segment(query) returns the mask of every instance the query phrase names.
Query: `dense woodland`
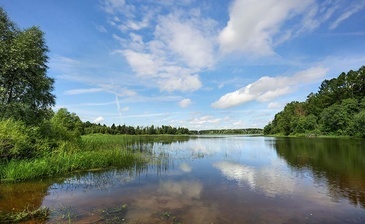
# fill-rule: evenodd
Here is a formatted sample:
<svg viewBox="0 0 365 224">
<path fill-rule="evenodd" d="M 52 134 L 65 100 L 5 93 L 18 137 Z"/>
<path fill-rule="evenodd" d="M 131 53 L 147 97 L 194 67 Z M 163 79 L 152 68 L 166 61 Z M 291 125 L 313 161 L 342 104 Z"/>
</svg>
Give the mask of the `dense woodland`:
<svg viewBox="0 0 365 224">
<path fill-rule="evenodd" d="M 303 135 L 312 136 L 321 135 L 365 137 L 365 66 L 362 66 L 359 70 L 355 71 L 343 72 L 336 78 L 328 80 L 324 80 L 321 84 L 317 93 L 310 93 L 305 102 L 299 102 L 295 101 L 288 103 L 282 111 L 276 114 L 272 122 L 265 126 L 264 130 L 264 134 L 294 135 Z"/>
<path fill-rule="evenodd" d="M 248 128 L 244 129 L 214 129 L 208 130 L 192 131 L 192 133 L 201 135 L 212 134 L 223 134 L 221 135 L 228 134 L 262 134 L 263 132 L 263 130 L 259 128 Z"/>
<path fill-rule="evenodd" d="M 112 124 L 110 127 L 104 124 L 104 125 L 92 123 L 87 121 L 87 122 L 83 123 L 83 133 L 86 134 L 93 134 L 97 133 L 106 134 L 121 134 L 140 135 L 144 135 L 167 134 L 174 135 L 179 134 L 177 135 L 184 134 L 190 134 L 190 133 L 189 129 L 181 127 L 176 128 L 176 127 L 162 125 L 161 127 L 155 126 L 153 125 L 144 127 L 140 126 L 134 127 L 135 126 L 118 125 Z"/>
<path fill-rule="evenodd" d="M 133 127 L 135 126 L 117 125 L 113 124 L 110 126 L 92 123 L 88 121 L 81 124 L 80 128 L 82 134 L 93 134 L 97 133 L 106 134 L 118 134 L 141 135 L 157 135 L 161 134 L 176 135 L 196 135 L 219 134 L 262 134 L 263 130 L 259 128 L 235 129 L 223 129 L 201 130 L 189 130 L 188 128 L 180 127 L 175 127 L 163 125 L 161 127 L 152 125 L 144 127 L 142 126 Z"/>
</svg>

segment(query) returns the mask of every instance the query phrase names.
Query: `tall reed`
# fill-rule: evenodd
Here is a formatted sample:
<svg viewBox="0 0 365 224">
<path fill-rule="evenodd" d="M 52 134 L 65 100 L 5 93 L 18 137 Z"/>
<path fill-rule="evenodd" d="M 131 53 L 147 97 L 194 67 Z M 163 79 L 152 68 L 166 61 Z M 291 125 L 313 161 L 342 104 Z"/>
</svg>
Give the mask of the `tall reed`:
<svg viewBox="0 0 365 224">
<path fill-rule="evenodd" d="M 129 144 L 132 144 L 135 139 L 131 136 L 92 135 L 90 136 L 84 136 L 81 145 L 65 144 L 61 146 L 53 152 L 47 155 L 41 157 L 28 160 L 16 160 L 4 161 L 0 163 L 0 178 L 2 182 L 9 181 L 13 182 L 39 178 L 57 176 L 72 172 L 92 169 L 109 168 L 113 167 L 118 168 L 125 168 L 143 164 L 146 161 L 141 153 L 133 152 L 127 149 Z"/>
</svg>

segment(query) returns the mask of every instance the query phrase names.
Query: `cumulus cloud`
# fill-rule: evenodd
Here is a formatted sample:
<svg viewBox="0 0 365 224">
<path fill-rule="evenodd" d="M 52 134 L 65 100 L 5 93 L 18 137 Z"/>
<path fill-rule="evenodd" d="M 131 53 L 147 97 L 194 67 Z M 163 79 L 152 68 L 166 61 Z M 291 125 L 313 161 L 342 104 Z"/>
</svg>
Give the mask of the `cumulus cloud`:
<svg viewBox="0 0 365 224">
<path fill-rule="evenodd" d="M 288 40 L 304 33 L 312 31 L 328 21 L 334 21 L 329 24 L 329 29 L 334 29 L 344 21 L 365 7 L 365 2 L 350 2 L 342 0 L 336 1 L 323 1 L 323 2 L 312 0 L 295 1 L 287 0 L 267 0 L 258 2 L 250 0 L 234 0 L 229 11 L 229 20 L 226 25 L 219 34 L 218 39 L 221 51 L 225 53 L 229 53 L 237 51 L 250 55 L 261 56 L 271 55 L 275 54 L 275 47 Z"/>
<path fill-rule="evenodd" d="M 274 99 L 278 97 L 289 93 L 293 91 L 299 85 L 316 81 L 324 77 L 327 73 L 328 69 L 321 67 L 314 67 L 297 73 L 292 76 L 284 76 L 272 77 L 266 76 L 262 77 L 258 80 L 240 89 L 230 93 L 225 94 L 217 101 L 210 105 L 214 108 L 228 108 L 240 105 L 254 100 L 262 102 L 269 101 Z"/>
<path fill-rule="evenodd" d="M 190 124 L 195 125 L 199 125 L 208 124 L 217 123 L 223 120 L 220 118 L 214 118 L 216 117 L 209 115 L 205 115 L 207 116 L 195 117 L 194 118 L 190 120 Z"/>
<path fill-rule="evenodd" d="M 185 108 L 191 104 L 192 103 L 191 99 L 187 98 L 184 99 L 179 102 L 180 107 Z"/>
<path fill-rule="evenodd" d="M 105 120 L 104 117 L 101 116 L 97 118 L 92 122 L 96 123 L 100 123 L 104 121 Z"/>
<path fill-rule="evenodd" d="M 161 18 L 155 31 L 156 33 L 156 37 L 164 43 L 168 49 L 175 53 L 173 54 L 179 57 L 177 58 L 189 67 L 194 68 L 201 68 L 210 67 L 213 63 L 214 60 L 213 55 L 213 46 L 209 36 L 209 30 L 204 30 L 203 26 L 208 28 L 212 26 L 213 22 L 197 18 L 191 20 L 182 18 L 179 12 Z"/>
<path fill-rule="evenodd" d="M 213 20 L 202 16 L 199 9 L 184 11 L 179 9 L 175 9 L 171 6 L 150 4 L 128 4 L 124 1 L 120 2 L 115 0 L 104 0 L 103 9 L 111 16 L 112 24 L 123 32 L 129 34 L 121 37 L 114 34 L 113 36 L 121 45 L 121 49 L 113 51 L 122 55 L 126 60 L 137 77 L 144 80 L 148 80 L 148 84 L 153 84 L 161 90 L 169 92 L 178 91 L 186 92 L 195 91 L 201 88 L 202 84 L 200 80 L 199 73 L 212 67 L 215 62 L 215 38 L 217 33 L 216 29 L 217 23 Z M 136 30 L 147 30 L 151 35 L 147 37 L 139 34 Z M 163 13 L 160 7 L 171 7 L 168 13 Z"/>
<path fill-rule="evenodd" d="M 161 90 L 167 91 L 170 92 L 177 90 L 183 91 L 185 92 L 189 92 L 197 90 L 201 88 L 202 84 L 198 75 L 186 75 L 188 76 L 180 77 L 176 77 L 174 76 L 167 79 L 162 79 L 158 81 Z"/>
<path fill-rule="evenodd" d="M 313 0 L 294 1 L 288 0 L 267 0 L 258 2 L 249 0 L 235 0 L 231 6 L 229 13 L 230 18 L 226 26 L 219 34 L 219 41 L 222 52 L 228 52 L 239 51 L 248 53 L 252 53 L 256 55 L 268 55 L 273 54 L 273 39 L 280 33 L 288 34 L 291 32 L 283 32 L 280 29 L 286 21 L 297 15 L 303 14 L 313 2 Z"/>
</svg>

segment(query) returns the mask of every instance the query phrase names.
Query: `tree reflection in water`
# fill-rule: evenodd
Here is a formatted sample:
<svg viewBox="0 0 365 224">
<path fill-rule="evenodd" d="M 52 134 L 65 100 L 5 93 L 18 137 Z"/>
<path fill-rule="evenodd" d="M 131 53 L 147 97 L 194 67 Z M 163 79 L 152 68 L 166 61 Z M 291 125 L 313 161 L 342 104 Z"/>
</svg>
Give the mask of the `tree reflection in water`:
<svg viewBox="0 0 365 224">
<path fill-rule="evenodd" d="M 365 209 L 365 148 L 364 141 L 360 139 L 322 139 L 312 139 L 302 138 L 304 139 L 279 138 L 272 142 L 278 155 L 287 161 L 288 164 L 295 170 L 299 172 L 304 169 L 310 169 L 319 183 L 324 180 L 327 182 L 330 195 L 335 200 L 339 200 L 342 198 L 348 198 L 353 205 L 360 205 Z"/>
</svg>

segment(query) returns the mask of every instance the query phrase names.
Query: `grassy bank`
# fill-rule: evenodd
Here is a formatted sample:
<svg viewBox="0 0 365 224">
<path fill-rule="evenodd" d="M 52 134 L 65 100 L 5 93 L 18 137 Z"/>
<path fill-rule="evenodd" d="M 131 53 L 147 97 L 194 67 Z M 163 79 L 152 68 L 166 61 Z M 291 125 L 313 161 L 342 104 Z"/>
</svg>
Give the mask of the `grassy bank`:
<svg viewBox="0 0 365 224">
<path fill-rule="evenodd" d="M 145 161 L 142 154 L 137 152 L 133 152 L 127 149 L 127 146 L 135 141 L 138 141 L 135 136 L 130 136 L 118 135 L 114 136 L 108 135 L 89 135 L 87 136 L 83 136 L 80 144 L 64 144 L 52 153 L 46 154 L 38 158 L 28 159 L 13 159 L 9 161 L 2 161 L 0 165 L 0 176 L 1 182 L 12 182 L 23 181 L 31 179 L 44 178 L 58 176 L 73 172 L 92 169 L 113 168 L 126 168 L 131 167 L 137 164 L 143 164 Z"/>
</svg>

